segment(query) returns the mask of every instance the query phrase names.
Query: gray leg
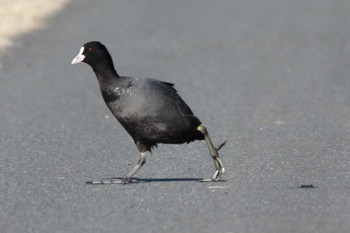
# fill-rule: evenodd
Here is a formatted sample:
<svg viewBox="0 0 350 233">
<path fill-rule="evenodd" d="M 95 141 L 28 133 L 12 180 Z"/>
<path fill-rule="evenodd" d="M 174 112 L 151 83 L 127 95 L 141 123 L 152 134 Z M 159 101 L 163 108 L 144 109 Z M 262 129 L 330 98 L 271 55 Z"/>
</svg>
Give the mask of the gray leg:
<svg viewBox="0 0 350 233">
<path fill-rule="evenodd" d="M 137 165 L 129 172 L 124 176 L 122 180 L 123 180 L 122 184 L 128 183 L 131 182 L 131 178 L 146 162 L 146 152 L 141 152 L 140 155 L 141 156 L 139 160 Z"/>
<path fill-rule="evenodd" d="M 146 152 L 141 152 L 140 154 L 140 158 L 137 165 L 129 172 L 122 178 L 112 178 L 94 181 L 88 181 L 87 184 L 124 184 L 132 182 L 132 181 L 131 177 L 145 164 L 146 160 Z"/>
<path fill-rule="evenodd" d="M 204 135 L 204 138 L 208 147 L 210 154 L 214 161 L 214 163 L 216 170 L 214 174 L 211 178 L 200 180 L 204 182 L 213 181 L 217 181 L 221 179 L 225 171 L 223 164 L 220 158 L 219 157 L 218 151 L 224 144 L 221 145 L 216 149 L 213 144 L 205 127 L 201 125 L 196 129 L 199 131 Z"/>
</svg>

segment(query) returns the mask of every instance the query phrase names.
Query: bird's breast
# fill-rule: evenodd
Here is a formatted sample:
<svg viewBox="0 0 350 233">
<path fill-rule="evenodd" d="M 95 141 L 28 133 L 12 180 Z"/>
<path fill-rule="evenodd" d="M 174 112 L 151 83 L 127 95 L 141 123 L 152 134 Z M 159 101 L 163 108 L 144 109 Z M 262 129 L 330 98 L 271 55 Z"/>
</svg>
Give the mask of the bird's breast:
<svg viewBox="0 0 350 233">
<path fill-rule="evenodd" d="M 131 88 L 117 87 L 113 88 L 115 89 L 107 89 L 101 88 L 101 92 L 104 99 L 107 104 L 111 102 L 114 102 L 121 98 L 125 96 L 127 96 L 132 94 L 132 92 Z"/>
</svg>

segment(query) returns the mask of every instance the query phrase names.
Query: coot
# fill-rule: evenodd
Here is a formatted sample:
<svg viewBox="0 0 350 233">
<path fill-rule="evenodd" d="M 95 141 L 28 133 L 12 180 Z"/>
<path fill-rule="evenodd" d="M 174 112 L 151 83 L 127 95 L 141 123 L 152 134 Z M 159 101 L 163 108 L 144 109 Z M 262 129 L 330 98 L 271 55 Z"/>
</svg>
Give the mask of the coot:
<svg viewBox="0 0 350 233">
<path fill-rule="evenodd" d="M 103 98 L 112 113 L 133 139 L 140 153 L 140 159 L 135 167 L 122 178 L 113 178 L 95 181 L 89 181 L 88 184 L 106 184 L 119 183 L 123 184 L 132 182 L 131 177 L 143 166 L 146 160 L 146 152 L 151 153 L 152 148 L 157 146 L 158 143 L 171 144 L 178 144 L 187 143 L 197 140 L 205 140 L 209 149 L 210 154 L 213 158 L 216 170 L 212 178 L 200 180 L 203 181 L 218 181 L 224 175 L 224 168 L 218 152 L 225 143 L 215 148 L 206 129 L 185 102 L 178 94 L 172 83 L 161 81 L 154 79 L 119 76 L 114 67 L 112 58 L 105 46 L 101 43 L 97 41 L 91 41 L 82 46 L 77 56 L 73 59 L 72 64 L 84 62 L 91 66 L 97 77 Z"/>
</svg>

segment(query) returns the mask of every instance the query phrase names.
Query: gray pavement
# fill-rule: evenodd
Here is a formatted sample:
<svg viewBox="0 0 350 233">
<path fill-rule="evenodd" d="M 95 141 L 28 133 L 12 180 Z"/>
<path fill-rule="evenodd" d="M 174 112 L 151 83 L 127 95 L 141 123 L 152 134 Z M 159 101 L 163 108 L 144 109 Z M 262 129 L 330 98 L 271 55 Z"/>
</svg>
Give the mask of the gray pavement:
<svg viewBox="0 0 350 233">
<path fill-rule="evenodd" d="M 79 1 L 70 2 L 62 12 L 49 19 L 47 27 L 13 39 L 18 46 L 9 50 L 1 56 L 0 83 L 0 233 L 24 232 L 230 232 L 346 233 L 350 230 L 350 33 L 350 1 L 266 1 Z M 88 186 L 86 180 L 123 175 L 138 160 L 138 153 L 131 139 L 109 112 L 100 95 L 95 76 L 87 65 L 69 65 L 81 45 L 90 40 L 100 40 L 107 45 L 115 61 L 118 72 L 123 75 L 152 77 L 175 83 L 179 92 L 206 126 L 215 142 L 228 141 L 221 153 L 226 169 L 225 182 L 211 183 L 199 183 L 193 180 L 211 175 L 214 168 L 204 142 L 197 142 L 186 145 L 160 145 L 137 176 L 144 179 L 142 183 L 129 185 Z M 312 184 L 317 188 L 300 190 L 299 186 Z"/>
</svg>

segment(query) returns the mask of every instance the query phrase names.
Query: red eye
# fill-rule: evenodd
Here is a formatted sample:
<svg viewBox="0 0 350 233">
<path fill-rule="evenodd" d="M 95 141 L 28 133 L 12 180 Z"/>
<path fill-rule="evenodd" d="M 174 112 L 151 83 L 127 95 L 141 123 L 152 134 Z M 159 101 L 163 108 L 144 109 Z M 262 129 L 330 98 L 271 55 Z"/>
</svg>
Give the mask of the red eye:
<svg viewBox="0 0 350 233">
<path fill-rule="evenodd" d="M 92 52 L 93 50 L 90 46 L 88 49 L 88 52 Z"/>
</svg>

